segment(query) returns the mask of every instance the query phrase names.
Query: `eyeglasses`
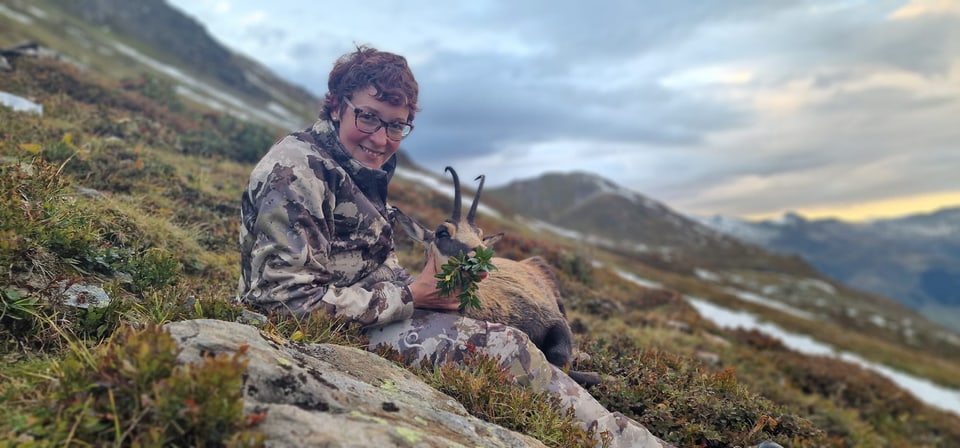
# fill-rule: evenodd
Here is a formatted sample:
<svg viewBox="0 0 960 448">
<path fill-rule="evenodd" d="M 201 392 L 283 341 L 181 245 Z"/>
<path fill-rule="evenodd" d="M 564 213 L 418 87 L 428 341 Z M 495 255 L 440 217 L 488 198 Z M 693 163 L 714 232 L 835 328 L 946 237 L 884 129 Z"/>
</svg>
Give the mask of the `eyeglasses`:
<svg viewBox="0 0 960 448">
<path fill-rule="evenodd" d="M 381 119 L 374 113 L 367 112 L 356 106 L 345 97 L 344 100 L 354 110 L 356 128 L 361 132 L 368 134 L 372 134 L 378 131 L 383 127 L 386 131 L 386 137 L 394 141 L 400 141 L 411 133 L 414 127 L 412 124 L 398 121 L 394 122 L 388 122 Z"/>
</svg>

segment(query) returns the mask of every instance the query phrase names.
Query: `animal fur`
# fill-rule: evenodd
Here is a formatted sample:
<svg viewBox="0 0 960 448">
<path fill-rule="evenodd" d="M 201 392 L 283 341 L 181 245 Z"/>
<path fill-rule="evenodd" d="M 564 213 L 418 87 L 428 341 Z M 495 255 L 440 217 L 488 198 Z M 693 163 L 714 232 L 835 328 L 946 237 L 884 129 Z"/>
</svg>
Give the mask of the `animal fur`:
<svg viewBox="0 0 960 448">
<path fill-rule="evenodd" d="M 534 257 L 518 261 L 496 257 L 491 260 L 497 268 L 478 284 L 478 295 L 481 305 L 481 309 L 467 308 L 464 315 L 475 319 L 506 324 L 525 332 L 552 364 L 563 367 L 572 361 L 573 341 L 557 279 L 549 266 L 542 258 Z M 485 236 L 480 228 L 474 224 L 477 205 L 483 185 L 483 176 L 476 178 L 481 181 L 466 219 L 460 219 L 461 201 L 459 180 L 455 171 L 447 166 L 454 179 L 454 207 L 451 217 L 442 223 L 433 232 L 394 207 L 394 217 L 407 234 L 425 247 L 425 254 L 433 250 L 437 273 L 443 271 L 439 267 L 453 256 L 470 253 L 478 248 L 491 245 L 502 237 L 502 233 Z"/>
</svg>

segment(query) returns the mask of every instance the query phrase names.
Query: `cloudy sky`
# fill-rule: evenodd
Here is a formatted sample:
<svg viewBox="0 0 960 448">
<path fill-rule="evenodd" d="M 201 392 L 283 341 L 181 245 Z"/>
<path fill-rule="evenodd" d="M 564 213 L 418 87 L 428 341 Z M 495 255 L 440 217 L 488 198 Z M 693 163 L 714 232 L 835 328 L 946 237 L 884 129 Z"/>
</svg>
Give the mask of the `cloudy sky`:
<svg viewBox="0 0 960 448">
<path fill-rule="evenodd" d="M 448 164 L 467 176 L 485 173 L 490 186 L 551 171 L 591 171 L 686 213 L 765 217 L 793 210 L 812 217 L 839 216 L 851 219 L 885 216 L 960 204 L 960 0 L 826 0 L 656 1 L 508 0 L 364 2 L 224 0 L 167 0 L 202 23 L 221 42 L 264 63 L 280 75 L 322 96 L 333 60 L 361 43 L 407 56 L 421 86 L 415 132 L 403 144 L 416 162 L 438 173 Z"/>
</svg>

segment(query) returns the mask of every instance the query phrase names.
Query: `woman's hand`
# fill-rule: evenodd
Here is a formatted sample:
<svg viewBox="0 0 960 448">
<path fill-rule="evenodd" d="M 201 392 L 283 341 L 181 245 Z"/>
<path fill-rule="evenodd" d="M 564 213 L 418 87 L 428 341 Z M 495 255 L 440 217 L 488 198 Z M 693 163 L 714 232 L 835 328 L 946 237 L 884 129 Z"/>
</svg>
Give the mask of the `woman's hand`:
<svg viewBox="0 0 960 448">
<path fill-rule="evenodd" d="M 460 301 L 457 297 L 457 291 L 447 297 L 440 297 L 435 276 L 437 272 L 432 253 L 429 255 L 422 272 L 414 278 L 413 282 L 408 285 L 412 295 L 415 308 L 431 309 L 447 311 L 459 310 Z"/>
</svg>

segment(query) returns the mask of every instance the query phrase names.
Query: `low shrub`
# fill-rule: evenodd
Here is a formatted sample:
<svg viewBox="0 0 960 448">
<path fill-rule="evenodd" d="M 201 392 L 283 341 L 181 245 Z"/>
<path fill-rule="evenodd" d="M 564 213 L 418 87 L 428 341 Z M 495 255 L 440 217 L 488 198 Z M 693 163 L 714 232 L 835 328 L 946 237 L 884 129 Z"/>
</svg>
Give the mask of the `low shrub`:
<svg viewBox="0 0 960 448">
<path fill-rule="evenodd" d="M 244 359 L 242 350 L 234 355 L 207 358 L 200 364 L 181 365 L 177 364 L 178 346 L 167 333 L 157 326 L 148 326 L 141 330 L 126 329 L 117 334 L 115 338 L 91 351 L 77 342 L 72 351 L 60 364 L 56 376 L 58 384 L 50 406 L 35 410 L 33 423 L 22 429 L 17 438 L 59 445 L 172 446 L 261 446 L 264 438 L 252 430 L 253 424 L 242 412 L 242 385 L 247 363 Z"/>
<path fill-rule="evenodd" d="M 796 447 L 817 447 L 830 445 L 825 433 L 816 428 L 809 422 L 763 398 L 749 392 L 737 381 L 733 367 L 714 372 L 704 369 L 699 363 L 677 355 L 657 350 L 638 347 L 634 341 L 623 338 L 610 340 L 585 340 L 581 345 L 584 351 L 591 354 L 592 359 L 577 366 L 580 370 L 594 370 L 611 374 L 614 378 L 591 389 L 591 393 L 609 409 L 619 411 L 635 419 L 659 437 L 678 446 L 708 446 L 717 448 L 754 445 L 766 440 L 773 440 L 785 446 Z"/>
</svg>

